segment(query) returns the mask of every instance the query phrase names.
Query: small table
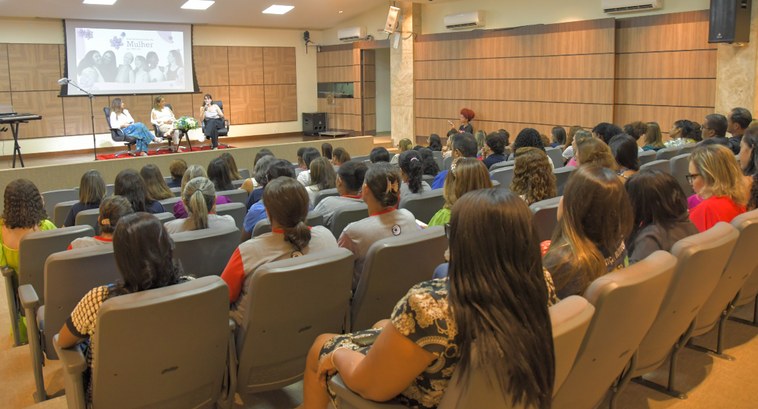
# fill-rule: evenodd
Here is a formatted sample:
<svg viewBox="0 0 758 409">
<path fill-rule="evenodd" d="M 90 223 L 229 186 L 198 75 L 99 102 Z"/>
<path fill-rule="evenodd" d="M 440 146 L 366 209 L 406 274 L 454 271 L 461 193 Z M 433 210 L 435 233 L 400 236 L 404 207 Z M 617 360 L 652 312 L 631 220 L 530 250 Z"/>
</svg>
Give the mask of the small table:
<svg viewBox="0 0 758 409">
<path fill-rule="evenodd" d="M 330 136 L 334 138 L 346 136 L 350 135 L 349 134 L 349 132 L 343 131 L 327 131 L 323 132 L 319 132 L 319 136 Z"/>
</svg>

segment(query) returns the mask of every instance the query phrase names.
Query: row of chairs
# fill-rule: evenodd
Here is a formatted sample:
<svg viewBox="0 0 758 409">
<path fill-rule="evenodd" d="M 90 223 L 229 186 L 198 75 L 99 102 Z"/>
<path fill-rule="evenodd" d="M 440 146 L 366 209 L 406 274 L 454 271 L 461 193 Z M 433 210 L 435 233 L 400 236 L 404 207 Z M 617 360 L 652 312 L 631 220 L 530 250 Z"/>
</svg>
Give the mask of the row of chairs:
<svg viewBox="0 0 758 409">
<path fill-rule="evenodd" d="M 680 398 L 687 397 L 675 389 L 676 364 L 678 352 L 694 338 L 718 328 L 718 340 L 714 353 L 723 354 L 724 326 L 738 299 L 750 298 L 755 302 L 758 289 L 758 260 L 751 254 L 751 248 L 758 238 L 758 210 L 737 217 L 729 224 L 721 222 L 708 231 L 679 240 L 670 252 L 657 251 L 645 259 L 624 269 L 604 275 L 593 282 L 583 296 L 592 306 L 583 306 L 572 296 L 551 307 L 556 363 L 555 386 L 553 392 L 553 408 L 594 408 L 610 394 L 610 407 L 631 379 Z M 499 396 L 501 392 L 482 379 L 488 379 L 474 368 L 474 378 L 464 385 L 452 385 L 451 393 L 455 398 L 455 405 L 447 405 L 447 395 L 440 407 L 472 407 L 511 408 L 509 402 L 503 403 Z M 353 393 L 338 378 L 330 382 L 338 397 L 341 408 L 394 408 L 398 406 L 365 401 Z M 556 320 L 557 311 L 567 311 L 574 322 L 573 347 L 568 349 L 564 331 L 555 331 L 556 326 L 564 321 Z M 656 386 L 642 377 L 669 361 L 669 380 L 666 386 Z M 476 392 L 461 396 L 460 389 L 467 387 Z"/>
<path fill-rule="evenodd" d="M 364 328 L 389 315 L 394 305 L 412 285 L 430 278 L 434 268 L 442 261 L 447 242 L 443 228 L 437 227 L 420 232 L 382 240 L 371 246 L 359 284 L 350 304 L 354 256 L 348 250 L 340 249 L 267 264 L 256 271 L 249 283 L 250 298 L 246 320 L 232 337 L 229 350 L 233 369 L 232 388 L 244 396 L 261 391 L 279 388 L 302 378 L 304 358 L 310 344 L 318 333 Z M 29 323 L 30 346 L 37 389 L 35 397 L 38 401 L 46 398 L 41 368 L 45 359 L 63 359 L 69 407 L 78 407 L 80 385 L 67 378 L 76 379 L 82 368 L 78 351 L 57 350 L 53 338 L 81 297 L 91 288 L 118 280 L 112 245 L 103 246 L 60 252 L 48 256 L 45 266 L 44 299 L 40 299 L 34 286 L 26 285 L 19 289 Z M 190 323 L 195 330 L 184 328 L 171 333 L 173 315 L 194 315 L 196 310 L 204 310 L 203 303 L 186 308 L 170 307 L 171 314 L 156 310 L 147 315 L 136 311 L 146 307 L 143 301 L 119 301 L 120 308 L 126 310 L 115 317 L 116 322 L 106 326 L 109 301 L 102 308 L 98 322 L 96 365 L 104 364 L 106 373 L 120 367 L 121 373 L 116 388 L 130 389 L 137 396 L 128 377 L 142 372 L 155 373 L 154 368 L 173 368 L 166 361 L 186 359 L 174 353 L 167 357 L 156 351 L 156 357 L 130 358 L 116 357 L 118 364 L 105 363 L 118 348 L 100 351 L 105 339 L 122 348 L 139 350 L 152 355 L 154 348 L 192 349 L 194 340 L 184 337 L 177 343 L 175 334 L 193 334 L 190 338 L 203 337 L 214 328 L 227 334 L 229 330 L 206 325 L 205 313 L 195 322 Z M 180 292 L 166 288 L 128 296 L 135 299 L 170 302 Z M 144 342 L 110 335 L 106 339 L 100 332 L 115 327 L 128 333 L 139 334 L 151 347 L 139 347 Z M 94 380 L 96 402 L 111 398 L 109 393 L 97 393 L 98 381 Z M 169 331 L 155 327 L 161 320 L 172 321 Z M 228 312 L 228 292 L 222 282 L 224 303 Z M 204 277 L 194 282 L 203 281 L 209 289 L 218 287 Z M 411 270 L 406 260 L 411 257 L 418 261 Z M 190 357 L 206 359 L 205 354 L 197 352 Z M 208 377 L 219 378 L 217 371 L 209 371 Z M 113 382 L 104 375 L 98 382 Z M 93 373 L 99 377 L 104 369 L 98 368 Z M 140 388 L 150 384 L 136 381 Z M 154 399 L 151 391 L 144 399 Z M 218 321 L 227 324 L 225 315 Z M 180 241 L 174 234 L 178 250 Z M 126 296 L 113 299 L 130 300 Z M 175 382 L 185 385 L 178 377 Z M 154 317 L 142 322 L 146 316 Z"/>
<path fill-rule="evenodd" d="M 512 180 L 513 182 L 515 167 L 513 166 L 505 166 L 495 167 L 494 164 L 490 171 L 490 175 L 491 179 L 499 182 L 499 188 L 509 190 Z M 556 178 L 556 183 L 558 195 L 562 195 L 566 184 L 570 176 L 577 168 L 573 166 L 562 166 L 554 169 L 553 172 Z"/>
</svg>

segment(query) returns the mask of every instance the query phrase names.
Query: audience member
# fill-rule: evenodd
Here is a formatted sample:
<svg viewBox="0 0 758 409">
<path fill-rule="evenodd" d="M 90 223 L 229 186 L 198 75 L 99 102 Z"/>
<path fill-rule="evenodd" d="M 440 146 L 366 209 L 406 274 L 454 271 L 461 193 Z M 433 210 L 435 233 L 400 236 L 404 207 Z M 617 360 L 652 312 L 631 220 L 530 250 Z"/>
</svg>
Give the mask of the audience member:
<svg viewBox="0 0 758 409">
<path fill-rule="evenodd" d="M 161 203 L 149 196 L 145 182 L 139 174 L 134 169 L 125 169 L 118 173 L 115 180 L 114 194 L 122 196 L 130 202 L 132 208 L 135 212 L 162 213 L 164 209 Z"/>
<path fill-rule="evenodd" d="M 738 165 L 731 150 L 724 146 L 711 144 L 697 147 L 690 156 L 688 180 L 701 202 L 695 206 L 690 211 L 689 217 L 700 232 L 705 231 L 720 221 L 729 222 L 735 217 L 746 211 L 747 195 L 747 190 Z"/>
<path fill-rule="evenodd" d="M 453 161 L 448 177 L 445 181 L 443 194 L 445 203 L 441 209 L 433 216 L 428 225 L 431 226 L 437 226 L 449 223 L 451 215 L 451 210 L 456 201 L 466 193 L 475 190 L 493 187 L 490 176 L 482 162 L 470 157 L 459 157 Z"/>
<path fill-rule="evenodd" d="M 731 145 L 727 139 L 726 134 L 728 126 L 727 120 L 725 116 L 720 114 L 710 114 L 705 117 L 705 123 L 701 126 L 703 142 L 710 140 L 707 144 L 711 144 L 714 143 L 726 146 L 731 149 Z"/>
<path fill-rule="evenodd" d="M 212 228 L 218 228 L 224 226 L 236 227 L 236 223 L 233 217 L 229 215 L 224 215 L 220 216 L 216 214 L 216 198 L 214 185 L 208 178 L 202 177 L 198 177 L 190 180 L 185 186 L 182 193 L 182 201 L 188 212 L 187 218 L 173 220 L 165 223 L 166 230 L 170 233 L 175 233 Z"/>
<path fill-rule="evenodd" d="M 337 170 L 336 186 L 339 196 L 330 196 L 323 199 L 315 206 L 314 212 L 322 215 L 325 227 L 331 225 L 334 212 L 339 208 L 349 204 L 363 202 L 361 195 L 361 191 L 367 169 L 366 163 L 355 161 L 347 161 Z"/>
<path fill-rule="evenodd" d="M 758 177 L 758 149 L 755 148 L 758 146 L 758 127 L 752 127 L 747 129 L 740 142 L 741 147 L 738 157 L 739 161 L 744 177 L 744 183 L 748 186 L 747 190 L 749 191 L 747 208 L 752 211 L 758 207 L 758 183 L 755 182 Z"/>
<path fill-rule="evenodd" d="M 436 160 L 434 159 L 433 151 L 427 148 L 420 147 L 417 151 L 420 156 L 422 164 L 422 174 L 425 175 L 436 176 L 440 170 Z"/>
<path fill-rule="evenodd" d="M 483 162 L 489 170 L 493 164 L 508 160 L 504 154 L 507 143 L 507 141 L 503 135 L 497 132 L 491 134 L 487 137 L 484 152 L 485 152 Z"/>
<path fill-rule="evenodd" d="M 256 187 L 251 192 L 246 201 L 245 205 L 247 210 L 254 204 L 258 202 L 262 197 L 264 188 L 267 182 L 266 175 L 268 168 L 273 162 L 277 160 L 274 156 L 266 156 L 257 161 L 255 165 L 253 178 L 256 182 Z"/>
<path fill-rule="evenodd" d="M 576 158 L 577 148 L 578 144 L 587 139 L 593 138 L 592 134 L 588 131 L 582 129 L 578 129 L 575 133 L 572 139 L 572 146 L 567 147 L 562 156 L 569 157 L 566 166 L 573 166 L 575 167 L 579 165 Z"/>
<path fill-rule="evenodd" d="M 74 226 L 76 217 L 80 211 L 98 208 L 106 193 L 106 185 L 100 173 L 96 170 L 89 170 L 82 175 L 79 188 L 79 202 L 73 205 L 66 218 L 63 224 L 64 227 Z"/>
<path fill-rule="evenodd" d="M 475 158 L 477 153 L 476 142 L 472 134 L 466 133 L 459 133 L 452 136 L 453 143 L 451 151 L 453 159 L 456 159 L 460 157 Z M 437 175 L 433 181 L 432 185 L 432 189 L 438 189 L 444 186 L 449 170 L 442 170 Z"/>
<path fill-rule="evenodd" d="M 550 161 L 545 151 L 531 147 L 527 147 L 518 149 L 515 161 L 514 176 L 510 187 L 511 191 L 520 196 L 529 205 L 539 201 L 555 197 L 557 195 L 556 178 L 550 165 Z"/>
<path fill-rule="evenodd" d="M 617 173 L 624 183 L 639 170 L 638 153 L 638 146 L 634 138 L 626 134 L 622 134 L 612 137 L 609 143 L 609 147 L 617 165 L 616 170 Z"/>
<path fill-rule="evenodd" d="M 583 128 L 577 125 L 575 125 L 570 127 L 566 140 L 565 147 L 562 153 L 563 158 L 567 161 L 573 158 L 574 154 L 574 148 L 573 144 L 575 136 L 578 131 L 583 130 Z"/>
<path fill-rule="evenodd" d="M 258 172 L 259 168 L 259 164 L 262 159 L 266 157 L 275 158 L 272 152 L 268 148 L 263 148 L 256 153 L 253 164 L 253 174 L 251 178 L 246 179 L 240 187 L 242 189 L 246 191 L 250 194 L 254 191 L 253 190 L 261 186 L 260 181 L 258 178 L 259 174 Z M 264 166 L 264 173 L 266 168 Z M 261 197 L 258 197 L 257 201 Z M 262 196 L 262 190 L 261 193 Z"/>
<path fill-rule="evenodd" d="M 401 173 L 402 183 L 400 187 L 400 194 L 401 200 L 406 198 L 412 195 L 430 191 L 432 189 L 427 182 L 423 181 L 422 177 L 423 173 L 423 167 L 419 153 L 413 150 L 408 150 L 396 156 L 399 157 L 399 166 Z"/>
<path fill-rule="evenodd" d="M 740 152 L 740 143 L 743 136 L 753 119 L 750 111 L 744 108 L 738 107 L 731 110 L 727 118 L 727 131 L 732 134 L 732 137 L 728 138 L 729 146 L 735 155 Z"/>
<path fill-rule="evenodd" d="M 238 167 L 235 160 L 233 155 L 228 152 L 223 152 L 219 157 L 226 165 L 230 181 L 241 180 L 242 178 L 239 172 Z"/>
<path fill-rule="evenodd" d="M 330 162 L 333 158 L 333 146 L 329 143 L 322 143 L 321 148 L 321 155 L 327 159 Z"/>
<path fill-rule="evenodd" d="M 525 128 L 520 131 L 515 140 L 512 147 L 512 151 L 515 153 L 518 149 L 525 147 L 533 147 L 538 148 L 544 150 L 544 145 L 539 133 L 536 129 L 530 128 Z"/>
<path fill-rule="evenodd" d="M 134 213 L 128 200 L 121 196 L 114 195 L 108 197 L 103 200 L 99 208 L 98 222 L 100 234 L 93 237 L 81 237 L 73 240 L 67 249 L 72 249 L 90 247 L 110 243 L 112 242 L 113 233 L 119 220 L 126 215 Z"/>
<path fill-rule="evenodd" d="M 166 183 L 159 168 L 153 164 L 147 164 L 141 168 L 140 175 L 145 182 L 148 196 L 154 200 L 161 200 L 171 198 L 175 196 Z"/>
<path fill-rule="evenodd" d="M 646 134 L 648 130 L 647 128 L 647 124 L 643 122 L 639 121 L 635 121 L 628 124 L 624 125 L 623 129 L 623 133 L 624 133 L 633 138 L 636 144 L 641 137 Z M 610 142 L 610 140 L 607 141 Z"/>
<path fill-rule="evenodd" d="M 476 143 L 477 143 L 477 158 L 483 159 L 482 158 L 484 154 L 484 152 L 483 151 L 486 145 L 486 141 L 487 135 L 483 130 L 478 130 L 474 135 Z"/>
<path fill-rule="evenodd" d="M 220 158 L 214 158 L 209 164 L 207 170 L 207 176 L 214 185 L 216 191 L 223 191 L 236 189 L 232 183 L 232 180 L 230 179 L 228 166 L 224 160 Z"/>
<path fill-rule="evenodd" d="M 558 208 L 558 223 L 543 259 L 544 265 L 553 277 L 558 297 L 562 299 L 571 295 L 582 295 L 592 281 L 608 272 L 624 267 L 627 263 L 627 254 L 625 242 L 631 231 L 633 218 L 631 206 L 623 184 L 612 170 L 595 165 L 585 165 L 576 170 L 568 182 L 563 196 Z"/>
<path fill-rule="evenodd" d="M 294 179 L 294 173 L 290 167 L 291 177 L 272 178 L 265 188 L 262 202 L 266 203 L 266 208 L 273 231 L 261 235 L 240 244 L 232 255 L 221 276 L 229 288 L 231 308 L 231 316 L 238 325 L 243 325 L 250 289 L 249 281 L 256 270 L 262 265 L 278 260 L 286 259 L 337 248 L 337 244 L 331 232 L 323 226 L 308 227 L 305 222 L 308 212 L 308 195 L 303 186 Z"/>
<path fill-rule="evenodd" d="M 341 234 L 338 241 L 339 245 L 353 252 L 356 256 L 353 277 L 353 290 L 357 286 L 369 248 L 374 242 L 384 238 L 410 233 L 420 230 L 412 213 L 405 209 L 396 209 L 399 203 L 401 178 L 396 168 L 389 163 L 373 163 L 367 170 L 362 190 L 362 198 L 368 207 L 369 217 L 360 221 L 354 222 L 348 225 Z"/>
<path fill-rule="evenodd" d="M 513 195 L 499 190 L 490 189 L 466 194 L 455 204 L 449 230 L 450 248 L 449 277 L 416 284 L 398 303 L 389 320 L 379 322 L 374 328 L 344 335 L 324 334 L 316 339 L 307 357 L 304 382 L 304 405 L 309 408 L 325 408 L 330 400 L 324 385 L 325 377 L 338 372 L 347 385 L 365 397 L 380 401 L 391 399 L 410 407 L 438 407 L 454 371 L 463 379 L 478 366 L 492 372 L 496 390 L 501 390 L 507 402 L 514 401 L 514 406 L 545 409 L 550 407 L 554 368 L 548 299 L 531 212 L 524 203 Z M 485 220 L 500 228 L 492 229 L 490 240 L 471 240 L 481 235 L 481 220 Z M 395 382 L 375 382 L 382 373 L 391 373 Z M 372 346 L 355 342 L 364 337 L 377 337 Z M 488 300 L 479 304 L 470 300 Z"/>
<path fill-rule="evenodd" d="M 392 157 L 389 162 L 392 164 L 398 164 L 399 158 L 399 154 L 400 154 L 407 151 L 412 150 L 413 147 L 410 139 L 404 138 L 399 141 L 398 146 L 399 152 Z"/>
<path fill-rule="evenodd" d="M 440 136 L 434 133 L 432 134 L 431 134 L 428 141 L 429 143 L 428 149 L 432 150 L 433 151 L 442 151 L 442 145 L 441 141 Z"/>
<path fill-rule="evenodd" d="M 332 164 L 338 167 L 347 162 L 351 160 L 351 158 L 347 150 L 341 147 L 339 147 L 334 150 Z"/>
<path fill-rule="evenodd" d="M 657 151 L 666 147 L 662 140 L 662 135 L 659 124 L 656 122 L 647 122 L 647 130 L 645 133 L 644 144 L 645 144 L 642 148 L 643 151 Z"/>
<path fill-rule="evenodd" d="M 598 138 L 591 137 L 586 139 L 581 139 L 577 144 L 575 157 L 577 165 L 581 166 L 590 165 L 598 165 L 612 170 L 615 172 L 617 168 L 616 162 L 608 145 Z"/>
<path fill-rule="evenodd" d="M 332 165 L 326 157 L 319 157 L 310 162 L 310 171 L 311 176 L 310 179 L 311 184 L 305 187 L 309 197 L 309 202 L 311 207 L 315 204 L 315 200 L 319 192 L 323 190 L 335 188 L 336 186 L 336 174 Z"/>
<path fill-rule="evenodd" d="M 686 144 L 693 144 L 700 141 L 701 137 L 699 133 L 699 126 L 688 120 L 684 119 L 675 121 L 670 132 L 669 131 L 670 140 L 663 144 L 667 147 L 671 147 L 682 146 Z"/>
<path fill-rule="evenodd" d="M 674 244 L 681 239 L 697 233 L 697 229 L 688 217 L 687 198 L 677 181 L 672 175 L 658 170 L 648 169 L 633 175 L 626 184 L 626 190 L 628 194 L 634 215 L 633 227 L 629 237 L 626 242 L 630 263 L 636 263 L 658 250 L 670 251 Z"/>
<path fill-rule="evenodd" d="M 551 147 L 560 147 L 565 146 L 566 142 L 567 136 L 565 129 L 561 126 L 556 126 L 551 129 L 552 140 L 550 146 Z"/>
<path fill-rule="evenodd" d="M 252 237 L 252 233 L 254 228 L 257 223 L 267 218 L 267 209 L 264 203 L 265 195 L 265 187 L 262 199 L 255 203 L 249 208 L 244 220 L 242 236 L 242 241 L 245 241 Z M 277 159 L 270 164 L 266 172 L 265 180 L 267 185 L 275 179 L 280 177 L 295 178 L 294 171 L 287 160 Z"/>
<path fill-rule="evenodd" d="M 310 185 L 310 165 L 313 160 L 321 156 L 319 151 L 316 148 L 308 147 L 303 154 L 303 164 L 304 168 L 297 176 L 297 180 L 304 186 Z"/>
<path fill-rule="evenodd" d="M 171 188 L 181 187 L 182 178 L 187 169 L 187 163 L 182 159 L 176 159 L 172 160 L 169 166 L 169 170 L 172 178 L 171 182 L 167 182 L 168 187 Z"/>
<path fill-rule="evenodd" d="M 371 150 L 369 157 L 371 163 L 373 164 L 381 162 L 390 162 L 390 155 L 387 149 L 383 147 L 376 147 Z"/>
<path fill-rule="evenodd" d="M 182 178 L 181 190 L 183 191 L 189 181 L 197 177 L 203 177 L 207 178 L 207 174 L 204 168 L 198 165 L 190 165 Z M 181 200 L 176 202 L 173 208 L 173 211 L 175 218 L 179 219 L 188 218 L 188 213 L 184 205 L 184 202 Z M 226 196 L 216 196 L 216 204 L 224 204 L 231 203 L 231 200 Z"/>
<path fill-rule="evenodd" d="M 623 133 L 624 131 L 615 124 L 605 122 L 601 122 L 594 127 L 592 131 L 593 136 L 601 140 L 607 144 L 613 136 Z"/>
</svg>

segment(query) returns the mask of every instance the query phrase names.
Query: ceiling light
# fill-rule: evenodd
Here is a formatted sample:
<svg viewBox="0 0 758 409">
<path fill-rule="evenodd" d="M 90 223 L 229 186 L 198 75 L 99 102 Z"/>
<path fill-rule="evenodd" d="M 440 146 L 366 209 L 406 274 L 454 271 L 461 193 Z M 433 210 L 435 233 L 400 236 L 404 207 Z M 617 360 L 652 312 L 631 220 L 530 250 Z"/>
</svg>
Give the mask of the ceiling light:
<svg viewBox="0 0 758 409">
<path fill-rule="evenodd" d="M 182 9 L 199 10 L 206 10 L 216 2 L 213 0 L 189 0 L 181 6 Z"/>
<path fill-rule="evenodd" d="M 118 0 L 83 0 L 83 4 L 96 5 L 112 5 Z"/>
<path fill-rule="evenodd" d="M 338 12 L 339 14 L 343 14 L 343 10 L 339 10 Z"/>
<path fill-rule="evenodd" d="M 263 14 L 275 14 L 280 15 L 285 14 L 290 11 L 294 8 L 294 6 L 286 5 L 277 5 L 275 4 L 262 11 Z"/>
</svg>

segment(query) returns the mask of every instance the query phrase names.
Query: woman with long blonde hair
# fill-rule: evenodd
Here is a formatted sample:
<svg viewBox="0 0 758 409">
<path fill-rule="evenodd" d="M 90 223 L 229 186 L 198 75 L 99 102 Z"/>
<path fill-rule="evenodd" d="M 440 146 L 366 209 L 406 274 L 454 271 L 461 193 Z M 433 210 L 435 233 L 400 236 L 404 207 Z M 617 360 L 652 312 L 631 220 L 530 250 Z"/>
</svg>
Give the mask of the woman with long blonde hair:
<svg viewBox="0 0 758 409">
<path fill-rule="evenodd" d="M 653 150 L 656 151 L 666 147 L 665 146 L 662 140 L 662 135 L 659 124 L 656 122 L 647 122 L 647 130 L 644 136 L 644 141 L 645 145 L 641 148 L 645 151 Z"/>
<path fill-rule="evenodd" d="M 220 216 L 216 214 L 216 202 L 215 189 L 213 184 L 207 177 L 197 177 L 190 180 L 185 186 L 182 193 L 182 201 L 188 212 L 188 217 L 183 219 L 177 219 L 165 223 L 166 230 L 170 233 L 174 233 L 226 226 L 236 227 L 236 223 L 232 216 L 228 215 Z"/>
<path fill-rule="evenodd" d="M 451 210 L 456 201 L 467 192 L 480 189 L 492 187 L 492 183 L 488 172 L 484 164 L 475 158 L 460 157 L 453 161 L 449 172 L 445 181 L 443 193 L 445 201 L 444 207 L 436 213 L 429 222 L 429 226 L 444 225 L 450 221 Z"/>
<path fill-rule="evenodd" d="M 703 201 L 690 209 L 690 219 L 701 232 L 708 229 L 720 221 L 729 222 L 738 215 L 745 212 L 748 194 L 741 170 L 731 150 L 721 145 L 712 144 L 700 146 L 693 151 L 690 157 L 688 180 L 696 194 Z"/>
</svg>

